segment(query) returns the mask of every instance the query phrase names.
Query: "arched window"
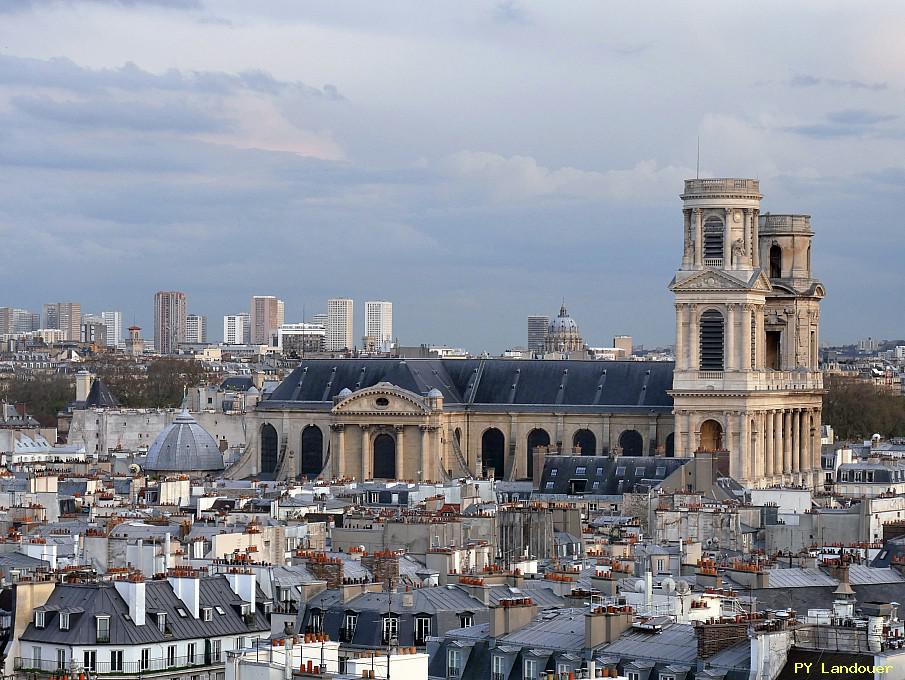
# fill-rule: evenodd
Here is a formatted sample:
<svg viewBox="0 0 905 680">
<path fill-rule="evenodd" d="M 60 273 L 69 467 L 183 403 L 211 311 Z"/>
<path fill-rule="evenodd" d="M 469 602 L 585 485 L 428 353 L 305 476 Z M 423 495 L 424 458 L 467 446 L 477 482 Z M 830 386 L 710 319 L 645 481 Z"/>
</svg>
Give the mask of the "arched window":
<svg viewBox="0 0 905 680">
<path fill-rule="evenodd" d="M 675 453 L 674 448 L 674 433 L 670 433 L 667 437 L 665 443 L 665 457 L 674 457 Z"/>
<path fill-rule="evenodd" d="M 714 217 L 710 217 L 703 223 L 703 256 L 705 260 L 705 265 L 718 266 L 722 266 L 722 259 L 724 256 L 724 233 L 723 222 L 718 218 Z"/>
<path fill-rule="evenodd" d="M 275 428 L 270 424 L 265 424 L 262 426 L 260 439 L 261 445 L 261 473 L 273 474 L 276 470 L 278 455 L 278 437 Z"/>
<path fill-rule="evenodd" d="M 527 439 L 527 479 L 533 480 L 534 476 L 534 457 L 535 449 L 539 447 L 549 447 L 550 443 L 550 437 L 547 431 L 541 428 L 537 428 L 529 432 Z"/>
<path fill-rule="evenodd" d="M 629 456 L 639 456 L 643 455 L 643 439 L 641 434 L 635 429 L 623 431 L 619 438 L 619 445 L 622 450 L 622 455 Z"/>
<path fill-rule="evenodd" d="M 492 469 L 495 479 L 502 479 L 504 476 L 504 459 L 505 439 L 503 434 L 498 428 L 490 428 L 482 434 L 481 450 L 483 470 L 483 474 L 486 478 Z"/>
<path fill-rule="evenodd" d="M 573 449 L 578 449 L 581 455 L 591 456 L 596 454 L 596 437 L 593 432 L 588 429 L 578 429 L 573 436 Z"/>
<path fill-rule="evenodd" d="M 708 310 L 701 315 L 700 324 L 700 371 L 724 371 L 724 325 L 723 316 L 718 310 Z"/>
<path fill-rule="evenodd" d="M 374 438 L 373 447 L 373 477 L 376 479 L 396 479 L 397 474 L 396 467 L 396 441 L 391 435 L 384 433 L 380 433 Z"/>
<path fill-rule="evenodd" d="M 323 466 L 323 435 L 321 429 L 314 425 L 309 425 L 304 428 L 301 437 L 301 470 L 302 474 L 310 477 L 315 477 L 321 473 Z"/>
<path fill-rule="evenodd" d="M 723 429 L 721 424 L 715 420 L 709 419 L 702 423 L 700 432 L 701 438 L 700 449 L 703 451 L 718 451 L 723 449 Z"/>
<path fill-rule="evenodd" d="M 770 278 L 781 278 L 782 274 L 782 249 L 779 245 L 775 244 L 771 246 L 769 253 L 769 260 Z"/>
</svg>

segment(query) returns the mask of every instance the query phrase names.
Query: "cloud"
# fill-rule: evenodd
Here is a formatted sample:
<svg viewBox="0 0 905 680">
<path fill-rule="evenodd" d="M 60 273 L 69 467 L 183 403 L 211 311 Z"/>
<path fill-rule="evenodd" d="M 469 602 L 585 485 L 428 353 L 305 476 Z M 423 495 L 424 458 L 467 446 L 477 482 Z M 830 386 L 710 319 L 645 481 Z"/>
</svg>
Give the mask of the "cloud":
<svg viewBox="0 0 905 680">
<path fill-rule="evenodd" d="M 893 114 L 887 114 L 861 109 L 853 109 L 831 112 L 827 113 L 822 122 L 790 126 L 784 128 L 792 133 L 816 139 L 828 139 L 848 137 L 895 135 L 895 132 L 881 127 L 885 123 L 896 120 L 900 116 Z"/>
<path fill-rule="evenodd" d="M 83 0 L 93 4 L 134 9 L 144 7 L 152 7 L 179 10 L 197 10 L 202 8 L 201 0 Z M 7 13 L 21 12 L 40 9 L 55 5 L 75 5 L 78 0 L 47 0 L 40 2 L 36 0 L 3 0 L 0 4 L 0 14 Z"/>
<path fill-rule="evenodd" d="M 824 78 L 806 74 L 799 74 L 792 77 L 788 82 L 791 87 L 800 88 L 805 88 L 823 86 L 834 88 L 845 88 L 855 90 L 862 90 L 881 91 L 887 89 L 889 83 L 883 82 L 870 82 L 852 79 L 848 80 Z"/>
<path fill-rule="evenodd" d="M 529 17 L 525 9 L 520 6 L 515 0 L 503 0 L 495 5 L 494 10 L 494 20 L 499 23 L 504 24 L 508 24 L 525 25 L 530 23 Z"/>
</svg>

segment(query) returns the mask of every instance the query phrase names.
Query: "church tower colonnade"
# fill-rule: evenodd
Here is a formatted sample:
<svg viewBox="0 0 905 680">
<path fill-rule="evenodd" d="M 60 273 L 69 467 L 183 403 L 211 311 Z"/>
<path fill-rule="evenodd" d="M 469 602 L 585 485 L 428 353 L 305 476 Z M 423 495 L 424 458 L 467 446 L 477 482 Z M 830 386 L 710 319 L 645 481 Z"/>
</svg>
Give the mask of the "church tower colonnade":
<svg viewBox="0 0 905 680">
<path fill-rule="evenodd" d="M 716 445 L 729 451 L 730 474 L 743 482 L 758 486 L 780 483 L 813 485 L 819 481 L 822 378 L 819 368 L 819 303 L 825 293 L 822 285 L 812 277 L 810 267 L 811 231 L 809 215 L 761 215 L 759 183 L 755 179 L 687 179 L 683 196 L 684 249 L 680 268 L 669 287 L 675 295 L 676 321 L 676 362 L 672 392 L 676 417 L 676 454 L 684 457 Z"/>
</svg>

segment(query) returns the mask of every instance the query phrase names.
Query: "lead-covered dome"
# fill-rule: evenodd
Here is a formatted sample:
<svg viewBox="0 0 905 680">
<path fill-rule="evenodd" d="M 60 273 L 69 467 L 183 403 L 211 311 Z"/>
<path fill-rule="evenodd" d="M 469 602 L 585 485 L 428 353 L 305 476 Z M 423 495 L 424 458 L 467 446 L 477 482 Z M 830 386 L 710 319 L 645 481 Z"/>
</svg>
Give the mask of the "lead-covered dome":
<svg viewBox="0 0 905 680">
<path fill-rule="evenodd" d="M 570 316 L 564 304 L 560 310 L 559 315 L 551 321 L 549 328 L 550 333 L 556 333 L 571 332 L 578 333 L 579 330 L 577 322 Z"/>
<path fill-rule="evenodd" d="M 215 439 L 184 409 L 157 437 L 149 448 L 144 466 L 146 471 L 202 472 L 224 470 L 223 458 Z"/>
</svg>

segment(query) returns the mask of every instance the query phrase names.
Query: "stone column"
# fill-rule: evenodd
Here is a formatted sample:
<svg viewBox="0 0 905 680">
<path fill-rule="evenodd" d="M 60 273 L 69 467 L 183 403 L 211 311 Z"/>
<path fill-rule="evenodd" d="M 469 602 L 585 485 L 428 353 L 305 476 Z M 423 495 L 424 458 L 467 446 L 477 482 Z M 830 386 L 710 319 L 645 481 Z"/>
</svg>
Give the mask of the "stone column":
<svg viewBox="0 0 905 680">
<path fill-rule="evenodd" d="M 747 260 L 746 264 L 751 264 L 751 223 L 752 209 L 746 207 L 743 211 L 743 241 L 745 257 Z"/>
<path fill-rule="evenodd" d="M 695 371 L 699 370 L 700 358 L 699 346 L 700 342 L 699 333 L 699 325 L 696 305 L 690 305 L 689 336 L 689 370 Z"/>
<path fill-rule="evenodd" d="M 773 412 L 774 421 L 773 428 L 775 440 L 774 445 L 774 476 L 781 476 L 783 472 L 783 441 L 782 437 L 783 433 L 783 423 L 782 418 L 784 412 L 780 409 Z"/>
<path fill-rule="evenodd" d="M 783 451 L 784 467 L 783 471 L 785 475 L 790 475 L 793 471 L 792 426 L 792 412 L 787 409 L 783 414 Z"/>
<path fill-rule="evenodd" d="M 361 435 L 361 481 L 365 481 L 371 478 L 370 470 L 369 433 L 368 431 L 369 425 L 360 425 Z"/>
<path fill-rule="evenodd" d="M 751 369 L 751 335 L 752 313 L 753 308 L 752 305 L 746 304 L 742 306 L 742 323 L 740 344 L 741 352 L 741 361 L 740 366 L 742 371 L 747 371 Z"/>
<path fill-rule="evenodd" d="M 606 414 L 603 418 L 602 431 L 602 446 L 605 446 L 608 454 L 612 448 L 611 435 L 611 429 L 610 416 Z"/>
<path fill-rule="evenodd" d="M 441 426 L 432 426 L 431 434 L 433 441 L 432 450 L 437 460 L 428 459 L 428 469 L 432 471 L 428 474 L 427 479 L 437 481 L 441 480 L 443 477 L 442 469 L 446 469 L 446 464 L 444 452 L 441 446 Z"/>
<path fill-rule="evenodd" d="M 792 462 L 792 472 L 798 481 L 802 466 L 800 447 L 800 411 L 796 409 L 791 412 L 791 440 Z"/>
<path fill-rule="evenodd" d="M 420 460 L 419 481 L 424 481 L 433 477 L 429 476 L 430 460 L 430 442 L 431 430 L 430 426 L 420 425 L 421 437 L 421 449 Z"/>
<path fill-rule="evenodd" d="M 404 426 L 398 425 L 394 427 L 396 444 L 395 451 L 395 458 L 396 478 L 400 480 L 407 478 L 404 474 Z"/>
<path fill-rule="evenodd" d="M 727 434 L 727 440 L 725 446 L 730 450 L 730 460 L 729 475 L 736 479 L 743 479 L 743 462 L 744 458 L 743 435 L 743 424 L 744 417 L 741 412 L 735 411 L 726 419 L 730 430 Z"/>
<path fill-rule="evenodd" d="M 691 210 L 683 210 L 683 250 L 682 269 L 688 270 L 692 266 L 694 243 L 693 245 L 693 235 L 691 229 Z"/>
<path fill-rule="evenodd" d="M 743 412 L 739 416 L 740 434 L 740 444 L 739 448 L 740 464 L 739 474 L 743 483 L 748 482 L 751 478 L 751 465 L 753 454 L 751 450 L 750 414 Z"/>
<path fill-rule="evenodd" d="M 819 479 L 821 467 L 821 449 L 819 433 L 820 421 L 818 416 L 820 412 L 816 409 L 812 409 L 809 413 L 809 420 L 811 446 L 810 471 L 811 479 Z M 814 422 L 812 426 L 810 424 L 812 418 Z"/>
<path fill-rule="evenodd" d="M 675 347 L 676 369 L 679 371 L 686 369 L 685 358 L 685 304 L 676 303 L 676 343 Z"/>
<path fill-rule="evenodd" d="M 765 444 L 764 450 L 765 452 L 765 460 L 764 477 L 771 478 L 774 473 L 774 447 L 775 441 L 773 429 L 774 421 L 773 411 L 771 410 L 764 413 L 765 426 L 764 430 L 765 434 L 764 438 Z"/>
<path fill-rule="evenodd" d="M 700 208 L 693 208 L 693 217 L 695 229 L 694 260 L 694 264 L 696 268 L 700 268 L 703 262 L 702 233 L 703 233 L 702 216 Z"/>
<path fill-rule="evenodd" d="M 725 354 L 726 359 L 724 369 L 728 371 L 733 371 L 737 369 L 737 315 L 738 304 L 729 304 L 727 307 L 727 319 L 726 323 L 727 339 Z"/>
<path fill-rule="evenodd" d="M 345 475 L 345 448 L 344 425 L 339 423 L 335 423 L 330 425 L 334 436 L 334 442 L 333 451 L 331 457 L 333 461 L 332 467 L 337 477 L 342 479 Z"/>
<path fill-rule="evenodd" d="M 758 306 L 755 312 L 756 316 L 756 368 L 762 370 L 765 368 L 765 334 L 764 309 L 762 306 Z"/>
<path fill-rule="evenodd" d="M 753 239 L 752 248 L 753 267 L 758 268 L 760 264 L 759 237 L 759 211 L 755 208 L 752 212 Z"/>
</svg>

